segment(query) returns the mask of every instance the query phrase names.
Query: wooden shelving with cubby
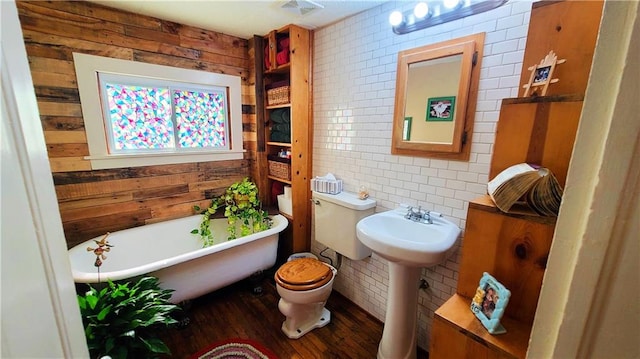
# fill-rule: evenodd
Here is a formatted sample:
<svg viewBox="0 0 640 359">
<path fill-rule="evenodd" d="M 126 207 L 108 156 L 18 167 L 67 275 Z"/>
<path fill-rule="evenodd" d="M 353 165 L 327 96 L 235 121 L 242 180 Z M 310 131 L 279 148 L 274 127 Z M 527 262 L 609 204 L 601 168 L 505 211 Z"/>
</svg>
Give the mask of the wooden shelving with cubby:
<svg viewBox="0 0 640 359">
<path fill-rule="evenodd" d="M 288 25 L 261 37 L 256 37 L 256 51 L 263 51 L 262 56 L 255 56 L 262 59 L 261 63 L 256 63 L 256 85 L 257 99 L 262 102 L 257 108 L 263 112 L 257 118 L 262 122 L 259 126 L 259 136 L 263 136 L 264 149 L 259 149 L 259 155 L 264 157 L 258 162 L 265 165 L 260 172 L 266 174 L 257 180 L 263 194 L 263 202 L 270 206 L 277 206 L 272 189 L 276 183 L 276 187 L 282 184 L 291 186 L 292 200 L 292 215 L 286 215 L 290 222 L 287 232 L 281 235 L 279 259 L 285 258 L 292 253 L 310 250 L 311 220 L 310 189 L 312 144 L 311 69 L 311 31 L 295 25 Z M 268 156 L 277 154 L 283 150 L 290 151 L 290 181 L 270 174 Z M 290 139 L 283 136 L 272 137 L 272 131 L 277 125 L 271 117 L 275 113 L 288 117 Z M 269 101 L 269 90 L 280 89 L 288 85 L 288 101 Z M 281 46 L 288 41 L 288 50 Z M 276 112 L 285 110 L 289 112 Z"/>
<path fill-rule="evenodd" d="M 435 312 L 432 331 L 430 357 L 437 358 L 467 358 L 484 357 L 507 358 L 525 358 L 528 341 L 536 310 L 538 299 L 555 228 L 556 218 L 504 213 L 497 208 L 489 196 L 485 195 L 470 202 L 466 222 L 456 294 Z M 490 179 L 510 165 L 523 162 L 532 163 L 551 169 L 562 185 L 564 185 L 582 106 L 582 98 L 578 96 L 552 96 L 548 97 L 505 99 L 502 103 L 490 171 Z M 470 309 L 471 299 L 475 294 L 483 272 L 488 272 L 512 292 L 502 322 L 507 331 L 506 335 L 490 335 Z M 453 357 L 450 348 L 456 348 Z"/>
<path fill-rule="evenodd" d="M 288 108 L 291 107 L 291 104 L 289 103 L 285 104 L 282 104 L 266 106 L 266 109 L 269 110 L 284 108 Z"/>
<path fill-rule="evenodd" d="M 281 178 L 270 175 L 268 175 L 267 178 L 274 181 L 280 182 L 286 184 L 290 185 L 293 183 L 289 180 L 286 180 Z"/>
<path fill-rule="evenodd" d="M 470 310 L 469 306 L 470 300 L 458 294 L 456 294 L 437 310 L 433 322 L 431 342 L 430 357 L 445 358 L 525 358 L 531 329 L 531 325 L 506 317 L 500 322 L 508 329 L 507 333 L 500 335 L 491 335 Z"/>
<path fill-rule="evenodd" d="M 268 147 L 269 146 L 278 147 L 291 147 L 291 143 L 275 142 L 267 142 Z"/>
<path fill-rule="evenodd" d="M 456 294 L 435 311 L 431 337 L 430 358 L 475 358 L 479 357 L 502 358 L 525 358 L 529 338 L 555 227 L 555 218 L 505 214 L 501 212 L 487 195 L 470 202 L 467 218 Z M 491 335 L 483 326 L 470 309 L 471 299 L 475 294 L 483 272 L 489 272 L 511 291 L 511 296 L 501 323 L 507 329 L 507 334 Z"/>
<path fill-rule="evenodd" d="M 502 213 L 486 195 L 469 202 L 456 294 L 435 311 L 431 336 L 429 358 L 525 358 L 543 279 L 555 229 L 556 218 Z M 524 162 L 537 164 L 549 169 L 564 187 L 583 104 L 583 100 L 602 10 L 602 1 L 586 2 L 562 1 L 542 1 L 533 4 L 520 84 L 526 83 L 530 75 L 526 68 L 537 63 L 551 50 L 572 64 L 560 66 L 553 76 L 559 78 L 558 84 L 553 84 L 546 96 L 506 99 L 502 101 L 489 173 L 490 179 L 511 165 Z M 512 292 L 503 317 L 499 320 L 507 330 L 506 334 L 490 335 L 471 310 L 470 305 L 483 272 L 488 272 Z"/>
<path fill-rule="evenodd" d="M 283 74 L 287 73 L 290 69 L 290 64 L 288 63 L 286 64 L 277 66 L 277 67 L 270 70 L 266 70 L 265 73 L 268 74 Z"/>
</svg>

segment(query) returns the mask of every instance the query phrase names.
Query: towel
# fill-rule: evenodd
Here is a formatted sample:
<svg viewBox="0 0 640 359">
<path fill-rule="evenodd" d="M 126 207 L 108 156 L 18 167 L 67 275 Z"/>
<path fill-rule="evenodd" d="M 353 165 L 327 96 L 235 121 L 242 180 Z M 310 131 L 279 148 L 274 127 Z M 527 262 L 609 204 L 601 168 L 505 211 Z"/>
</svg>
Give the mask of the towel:
<svg viewBox="0 0 640 359">
<path fill-rule="evenodd" d="M 290 143 L 291 141 L 291 137 L 290 133 L 285 133 L 274 131 L 272 131 L 271 136 L 271 141 L 275 142 Z"/>
<path fill-rule="evenodd" d="M 272 131 L 278 132 L 286 134 L 290 134 L 290 125 L 288 124 L 274 124 L 272 127 Z"/>
<path fill-rule="evenodd" d="M 283 109 L 279 109 L 271 111 L 270 116 L 270 120 L 275 123 L 280 124 L 278 123 L 283 123 L 287 124 L 290 123 L 290 114 L 289 109 L 285 108 L 281 108 Z"/>
</svg>

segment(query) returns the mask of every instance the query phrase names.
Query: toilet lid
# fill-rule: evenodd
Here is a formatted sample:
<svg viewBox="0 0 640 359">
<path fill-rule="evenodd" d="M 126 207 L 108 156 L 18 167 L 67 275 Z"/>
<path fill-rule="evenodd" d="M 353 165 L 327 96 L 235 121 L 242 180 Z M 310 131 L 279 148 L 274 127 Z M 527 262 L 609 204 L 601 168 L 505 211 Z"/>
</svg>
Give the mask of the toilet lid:
<svg viewBox="0 0 640 359">
<path fill-rule="evenodd" d="M 311 258 L 299 258 L 288 262 L 282 265 L 277 271 L 275 275 L 275 279 L 278 284 L 283 287 L 290 290 L 298 290 L 300 291 L 314 289 L 322 286 L 329 282 L 333 276 L 333 272 L 329 266 L 318 260 Z"/>
</svg>

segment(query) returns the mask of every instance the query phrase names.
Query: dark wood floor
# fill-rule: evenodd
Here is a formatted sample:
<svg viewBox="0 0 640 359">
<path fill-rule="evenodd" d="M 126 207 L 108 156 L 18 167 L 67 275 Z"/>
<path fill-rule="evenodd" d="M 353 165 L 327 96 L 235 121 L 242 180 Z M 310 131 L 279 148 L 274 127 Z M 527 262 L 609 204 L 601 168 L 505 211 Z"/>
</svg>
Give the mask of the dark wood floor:
<svg viewBox="0 0 640 359">
<path fill-rule="evenodd" d="M 378 344 L 382 335 L 383 324 L 334 290 L 326 306 L 332 315 L 331 322 L 324 327 L 313 330 L 297 340 L 287 338 L 280 329 L 284 318 L 277 308 L 278 297 L 271 274 L 267 272 L 263 278 L 255 278 L 246 280 L 193 300 L 189 312 L 190 324 L 180 329 L 172 329 L 163 334 L 162 338 L 172 351 L 171 358 L 186 358 L 214 342 L 232 338 L 242 338 L 256 340 L 269 349 L 281 359 L 346 358 L 367 359 L 376 357 Z M 419 350 L 418 359 L 428 358 L 428 353 Z M 261 286 L 262 294 L 254 294 L 255 286 Z"/>
</svg>

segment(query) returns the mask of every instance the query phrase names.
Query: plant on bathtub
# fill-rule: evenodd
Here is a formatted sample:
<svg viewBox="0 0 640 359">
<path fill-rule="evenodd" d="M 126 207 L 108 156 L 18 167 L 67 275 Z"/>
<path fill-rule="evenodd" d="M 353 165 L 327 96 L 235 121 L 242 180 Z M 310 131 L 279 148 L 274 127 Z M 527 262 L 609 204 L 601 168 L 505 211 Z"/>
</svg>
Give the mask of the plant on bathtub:
<svg viewBox="0 0 640 359">
<path fill-rule="evenodd" d="M 212 200 L 210 206 L 202 212 L 203 216 L 199 228 L 191 231 L 192 234 L 198 234 L 203 241 L 205 247 L 210 246 L 214 244 L 214 238 L 210 228 L 210 220 L 212 215 L 216 213 L 218 209 L 224 206 L 225 211 L 223 215 L 227 218 L 228 224 L 227 230 L 229 234 L 228 240 L 236 239 L 238 236 L 238 227 L 240 231 L 240 237 L 255 233 L 271 228 L 272 223 L 266 211 L 262 210 L 262 206 L 258 196 L 258 189 L 255 183 L 251 182 L 247 177 L 241 181 L 235 183 L 228 187 L 224 194 Z M 195 206 L 195 211 L 201 211 L 201 207 Z"/>
</svg>

